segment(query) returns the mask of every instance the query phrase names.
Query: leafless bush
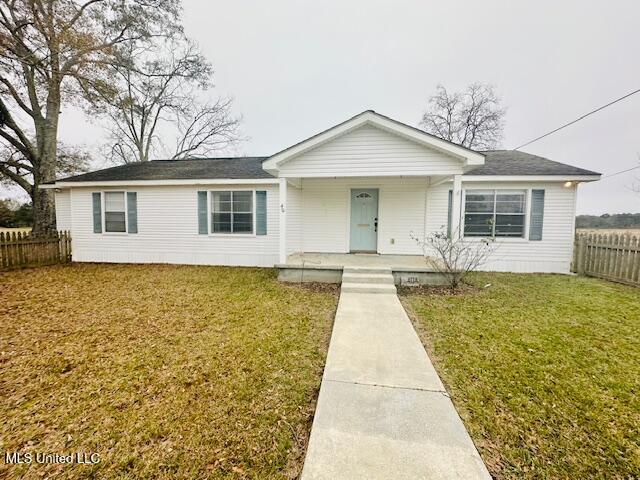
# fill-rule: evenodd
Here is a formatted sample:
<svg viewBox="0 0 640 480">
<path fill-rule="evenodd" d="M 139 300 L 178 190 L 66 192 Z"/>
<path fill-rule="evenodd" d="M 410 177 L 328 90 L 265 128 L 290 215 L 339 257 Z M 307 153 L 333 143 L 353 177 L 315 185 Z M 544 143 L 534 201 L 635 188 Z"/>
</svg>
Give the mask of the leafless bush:
<svg viewBox="0 0 640 480">
<path fill-rule="evenodd" d="M 497 246 L 492 239 L 466 239 L 454 232 L 450 236 L 445 232 L 434 232 L 427 235 L 424 240 L 412 236 L 422 250 L 429 266 L 442 275 L 446 280 L 447 284 L 452 290 L 456 290 L 468 273 L 476 270 L 486 262 Z"/>
</svg>

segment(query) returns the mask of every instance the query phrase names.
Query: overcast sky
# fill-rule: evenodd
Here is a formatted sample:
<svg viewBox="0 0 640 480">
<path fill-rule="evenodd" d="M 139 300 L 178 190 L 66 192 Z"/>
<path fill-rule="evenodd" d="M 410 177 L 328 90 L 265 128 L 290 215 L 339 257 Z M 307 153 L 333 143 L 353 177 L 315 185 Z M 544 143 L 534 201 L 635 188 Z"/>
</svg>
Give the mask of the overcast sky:
<svg viewBox="0 0 640 480">
<path fill-rule="evenodd" d="M 234 96 L 236 113 L 243 115 L 242 132 L 250 138 L 237 154 L 268 155 L 370 108 L 408 124 L 417 125 L 427 100 L 439 82 L 454 91 L 476 81 L 494 84 L 508 110 L 503 148 L 512 148 L 640 87 L 640 1 L 629 1 L 425 1 L 328 0 L 318 1 L 216 1 L 188 0 L 184 2 L 185 29 L 215 66 L 215 94 Z M 609 174 L 640 164 L 640 93 L 523 150 L 563 162 Z M 630 191 L 635 176 L 640 176 L 640 169 L 580 187 L 578 213 L 640 212 L 640 196 Z M 62 126 L 62 138 L 91 146 L 102 133 L 98 125 L 87 126 L 80 113 L 68 112 Z"/>
</svg>

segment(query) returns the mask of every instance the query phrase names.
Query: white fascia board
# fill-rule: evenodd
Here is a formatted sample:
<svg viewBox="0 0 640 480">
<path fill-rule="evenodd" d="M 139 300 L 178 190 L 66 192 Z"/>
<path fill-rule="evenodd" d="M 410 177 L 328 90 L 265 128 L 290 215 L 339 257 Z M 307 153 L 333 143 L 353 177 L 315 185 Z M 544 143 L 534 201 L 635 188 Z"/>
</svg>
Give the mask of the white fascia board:
<svg viewBox="0 0 640 480">
<path fill-rule="evenodd" d="M 278 153 L 263 162 L 263 169 L 273 174 L 277 171 L 279 165 L 292 158 L 361 126 L 368 124 L 396 134 L 455 157 L 463 161 L 463 165 L 485 165 L 484 155 L 472 151 L 423 132 L 370 111 L 366 111 L 338 125 Z"/>
<path fill-rule="evenodd" d="M 359 177 L 374 178 L 379 177 L 390 178 L 425 177 L 440 176 L 445 175 L 449 176 L 454 175 L 462 175 L 463 173 L 462 169 L 459 171 L 431 171 L 427 173 L 413 172 L 404 173 L 400 172 L 396 172 L 387 174 L 382 174 L 368 173 L 364 174 L 360 172 L 356 172 L 347 174 L 343 173 L 339 175 L 331 173 L 322 174 L 314 173 L 308 177 L 300 174 L 301 173 L 289 174 L 280 174 L 278 178 L 285 178 L 289 179 L 294 178 L 324 178 L 328 179 L 339 178 L 350 178 Z"/>
<path fill-rule="evenodd" d="M 172 186 L 195 185 L 278 185 L 278 178 L 272 179 L 198 179 L 154 180 L 140 180 L 98 181 L 93 181 L 81 182 L 77 181 L 71 182 L 57 182 L 54 184 L 42 185 L 38 188 L 49 189 L 59 189 L 77 187 L 100 187 L 123 186 Z"/>
<path fill-rule="evenodd" d="M 474 175 L 463 175 L 462 178 L 463 182 L 482 182 L 505 181 L 544 182 L 557 182 L 576 181 L 585 182 L 596 181 L 600 179 L 600 175 Z"/>
</svg>

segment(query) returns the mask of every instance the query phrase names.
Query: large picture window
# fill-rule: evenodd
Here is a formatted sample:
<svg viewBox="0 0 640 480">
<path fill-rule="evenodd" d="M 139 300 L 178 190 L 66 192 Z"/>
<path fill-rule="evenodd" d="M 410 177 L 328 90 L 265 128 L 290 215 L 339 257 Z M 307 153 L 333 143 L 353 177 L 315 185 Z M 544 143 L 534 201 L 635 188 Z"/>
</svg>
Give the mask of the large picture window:
<svg viewBox="0 0 640 480">
<path fill-rule="evenodd" d="M 254 204 L 252 191 L 211 191 L 211 233 L 225 233 L 252 234 L 254 222 L 253 219 Z"/>
<path fill-rule="evenodd" d="M 522 190 L 466 190 L 465 195 L 464 237 L 524 237 L 525 231 L 525 217 L 526 192 Z"/>
<path fill-rule="evenodd" d="M 105 228 L 105 232 L 111 232 L 126 233 L 126 211 L 125 192 L 119 191 L 117 192 L 105 192 L 104 196 Z"/>
</svg>

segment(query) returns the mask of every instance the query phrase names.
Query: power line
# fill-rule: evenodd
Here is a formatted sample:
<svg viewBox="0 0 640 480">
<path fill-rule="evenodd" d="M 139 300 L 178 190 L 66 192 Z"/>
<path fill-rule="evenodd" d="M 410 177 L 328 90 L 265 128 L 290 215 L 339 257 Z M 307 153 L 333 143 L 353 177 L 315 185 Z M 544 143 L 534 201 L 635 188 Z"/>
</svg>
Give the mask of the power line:
<svg viewBox="0 0 640 480">
<path fill-rule="evenodd" d="M 523 147 L 531 144 L 541 139 L 546 137 L 582 120 L 587 117 L 600 111 L 610 106 L 635 94 L 640 92 L 640 89 L 637 89 L 604 105 L 589 112 L 572 121 L 561 126 L 555 129 L 521 145 L 513 149 L 518 150 Z"/>
<path fill-rule="evenodd" d="M 602 180 L 602 179 L 611 177 L 624 173 L 640 168 L 640 165 L 637 165 L 637 166 L 627 169 L 610 174 L 602 176 L 600 179 Z"/>
</svg>

